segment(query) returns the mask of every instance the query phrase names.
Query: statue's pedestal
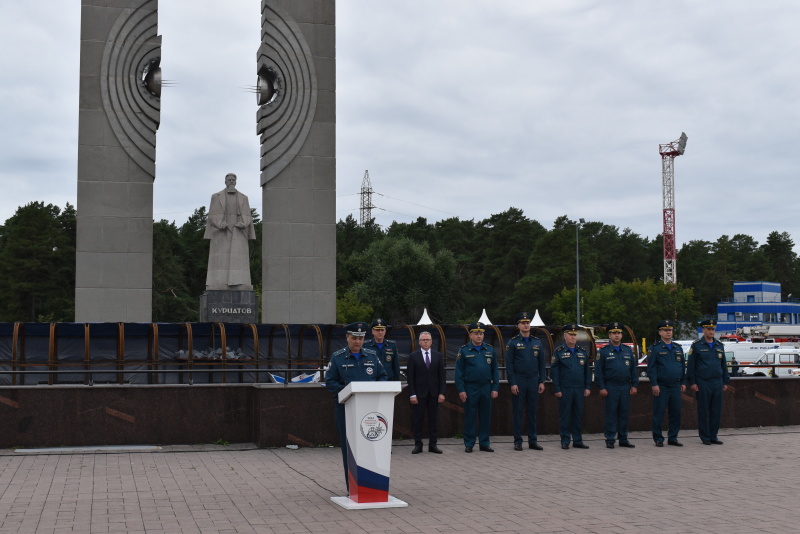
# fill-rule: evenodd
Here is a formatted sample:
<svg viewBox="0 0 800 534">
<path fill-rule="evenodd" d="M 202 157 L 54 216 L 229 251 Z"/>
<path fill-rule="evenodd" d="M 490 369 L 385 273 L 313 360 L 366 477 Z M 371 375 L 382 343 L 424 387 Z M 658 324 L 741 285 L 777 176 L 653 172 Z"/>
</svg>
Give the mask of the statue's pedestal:
<svg viewBox="0 0 800 534">
<path fill-rule="evenodd" d="M 256 292 L 251 290 L 208 290 L 200 296 L 200 322 L 247 323 L 258 323 L 258 315 L 259 307 Z"/>
</svg>

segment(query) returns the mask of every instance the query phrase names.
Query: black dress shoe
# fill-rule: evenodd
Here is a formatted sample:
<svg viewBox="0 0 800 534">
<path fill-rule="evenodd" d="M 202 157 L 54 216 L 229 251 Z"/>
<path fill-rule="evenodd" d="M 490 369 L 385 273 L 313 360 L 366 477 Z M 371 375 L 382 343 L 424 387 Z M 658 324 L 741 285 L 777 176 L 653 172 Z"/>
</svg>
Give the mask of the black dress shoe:
<svg viewBox="0 0 800 534">
<path fill-rule="evenodd" d="M 442 454 L 443 452 L 438 446 L 434 445 L 430 445 L 428 451 L 432 453 L 438 454 Z"/>
<path fill-rule="evenodd" d="M 656 447 L 662 447 L 664 446 L 663 441 L 656 441 L 655 444 Z"/>
<path fill-rule="evenodd" d="M 569 449 L 569 444 L 561 444 L 561 448 L 565 450 L 568 449 Z"/>
<path fill-rule="evenodd" d="M 465 452 L 468 453 L 472 453 L 473 451 L 473 447 L 471 446 L 466 446 L 465 448 Z"/>
<path fill-rule="evenodd" d="M 417 443 L 412 451 L 412 454 L 418 454 L 422 452 L 423 451 L 423 447 L 421 443 Z"/>
<path fill-rule="evenodd" d="M 681 447 L 684 445 L 682 443 L 676 440 L 669 440 L 667 445 Z"/>
<path fill-rule="evenodd" d="M 521 451 L 523 450 L 522 445 L 521 443 L 515 443 L 514 446 L 514 450 L 517 451 Z"/>
<path fill-rule="evenodd" d="M 543 447 L 538 444 L 537 442 L 532 442 L 534 443 L 529 443 L 529 449 L 538 450 L 543 450 Z"/>
<path fill-rule="evenodd" d="M 702 440 L 702 443 L 705 445 L 710 445 L 711 443 L 711 441 L 707 440 Z"/>
<path fill-rule="evenodd" d="M 631 448 L 635 448 L 635 445 L 627 441 L 623 442 L 620 442 L 619 445 L 620 447 Z"/>
<path fill-rule="evenodd" d="M 710 440 L 711 444 L 720 445 L 724 444 L 723 443 L 723 442 L 717 439 L 714 439 Z"/>
<path fill-rule="evenodd" d="M 573 443 L 573 448 L 582 449 L 589 449 L 589 446 L 586 445 L 582 443 L 575 443 L 574 445 Z"/>
<path fill-rule="evenodd" d="M 615 444 L 612 442 L 607 442 L 606 445 L 606 447 L 610 449 L 614 449 L 615 448 Z"/>
<path fill-rule="evenodd" d="M 494 449 L 488 446 L 480 446 L 479 449 L 484 452 L 494 452 Z"/>
</svg>

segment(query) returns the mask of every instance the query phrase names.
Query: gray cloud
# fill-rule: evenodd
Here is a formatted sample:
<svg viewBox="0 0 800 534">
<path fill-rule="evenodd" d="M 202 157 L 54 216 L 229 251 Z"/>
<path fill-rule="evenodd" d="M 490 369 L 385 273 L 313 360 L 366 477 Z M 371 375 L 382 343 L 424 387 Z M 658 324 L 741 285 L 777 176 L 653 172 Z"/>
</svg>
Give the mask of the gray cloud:
<svg viewBox="0 0 800 534">
<path fill-rule="evenodd" d="M 681 1 L 664 4 L 631 0 L 604 1 L 480 2 L 457 0 L 387 2 L 340 0 L 337 7 L 337 218 L 358 212 L 358 190 L 366 168 L 373 182 L 378 223 L 449 216 L 480 219 L 515 205 L 548 227 L 559 214 L 607 222 L 652 237 L 661 232 L 661 166 L 657 144 L 675 140 L 685 130 L 689 137 L 686 154 L 675 161 L 678 242 L 745 233 L 762 242 L 772 229 L 796 234 L 793 208 L 780 201 L 797 191 L 798 165 L 793 148 L 800 133 L 796 59 L 800 50 L 800 5 L 790 1 L 716 3 Z M 177 84 L 164 90 L 158 145 L 155 215 L 181 223 L 219 187 L 226 172 L 237 172 L 241 189 L 253 199 L 259 198 L 255 97 L 244 88 L 253 85 L 260 16 L 257 1 L 232 0 L 222 9 L 207 0 L 162 0 L 160 8 L 164 77 Z M 0 144 L 0 220 L 11 216 L 18 205 L 37 199 L 62 205 L 75 200 L 80 9 L 67 2 L 32 3 L 13 0 L 3 4 L 0 43 L 7 52 L 0 60 L 4 81 L 0 88 L 0 115 L 5 126 Z"/>
</svg>

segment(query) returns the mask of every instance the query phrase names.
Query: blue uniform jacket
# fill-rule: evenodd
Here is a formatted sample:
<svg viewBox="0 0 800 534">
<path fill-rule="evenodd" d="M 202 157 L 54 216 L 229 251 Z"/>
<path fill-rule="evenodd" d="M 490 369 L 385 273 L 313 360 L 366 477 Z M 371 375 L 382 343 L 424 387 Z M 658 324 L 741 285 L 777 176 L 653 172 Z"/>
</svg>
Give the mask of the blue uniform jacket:
<svg viewBox="0 0 800 534">
<path fill-rule="evenodd" d="M 689 385 L 696 384 L 696 379 L 708 380 L 721 379 L 724 386 L 731 380 L 728 372 L 724 345 L 719 341 L 715 339 L 711 347 L 704 339 L 700 339 L 692 344 L 687 359 L 687 381 Z"/>
<path fill-rule="evenodd" d="M 673 342 L 671 351 L 662 340 L 650 346 L 648 353 L 647 372 L 652 386 L 674 386 L 685 385 L 686 381 L 685 366 L 685 357 L 682 349 L 679 344 Z"/>
<path fill-rule="evenodd" d="M 551 376 L 553 383 L 555 393 L 559 393 L 563 387 L 580 387 L 584 389 L 590 389 L 591 381 L 590 359 L 586 351 L 578 346 L 574 347 L 574 353 L 565 345 L 560 345 L 555 350 L 553 356 L 553 362 L 551 366 Z"/>
<path fill-rule="evenodd" d="M 497 361 L 493 346 L 483 343 L 477 347 L 471 342 L 459 348 L 455 368 L 455 383 L 459 393 L 466 392 L 465 387 L 466 383 L 482 385 L 492 384 L 492 391 L 499 391 L 499 371 Z"/>
<path fill-rule="evenodd" d="M 400 381 L 400 372 L 399 355 L 395 341 L 384 339 L 382 351 L 373 338 L 363 344 L 362 349 L 369 349 L 375 352 L 378 356 L 387 374 L 387 380 L 392 381 Z"/>
<path fill-rule="evenodd" d="M 353 381 L 387 381 L 387 374 L 375 351 L 362 349 L 358 360 L 352 355 L 347 347 L 333 353 L 331 357 L 329 367 L 325 374 L 325 386 L 336 398 L 340 391 Z"/>
<path fill-rule="evenodd" d="M 595 381 L 600 390 L 606 389 L 606 384 L 625 384 L 634 387 L 638 387 L 639 379 L 637 366 L 638 362 L 634 355 L 633 350 L 629 346 L 622 344 L 616 348 L 610 343 L 599 350 L 594 370 Z"/>
<path fill-rule="evenodd" d="M 518 385 L 518 382 L 530 382 L 535 381 L 539 384 L 543 383 L 545 373 L 544 350 L 540 341 L 531 335 L 528 341 L 519 333 L 510 339 L 506 347 L 506 369 L 507 379 L 510 386 Z"/>
</svg>

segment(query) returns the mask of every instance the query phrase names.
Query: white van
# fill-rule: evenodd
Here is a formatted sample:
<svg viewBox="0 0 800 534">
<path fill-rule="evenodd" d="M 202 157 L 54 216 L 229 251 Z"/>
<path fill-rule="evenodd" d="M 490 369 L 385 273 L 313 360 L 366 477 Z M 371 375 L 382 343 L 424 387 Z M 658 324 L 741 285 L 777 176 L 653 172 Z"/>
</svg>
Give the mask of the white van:
<svg viewBox="0 0 800 534">
<path fill-rule="evenodd" d="M 782 348 L 777 349 L 771 349 L 767 351 L 751 365 L 740 368 L 740 373 L 745 376 L 761 376 L 796 377 L 800 376 L 800 349 Z M 774 364 L 794 365 L 794 367 L 768 367 Z"/>
<path fill-rule="evenodd" d="M 763 343 L 741 342 L 723 342 L 726 354 L 731 351 L 739 364 L 746 366 L 758 360 L 767 350 L 780 348 L 782 346 L 777 343 Z"/>
</svg>

